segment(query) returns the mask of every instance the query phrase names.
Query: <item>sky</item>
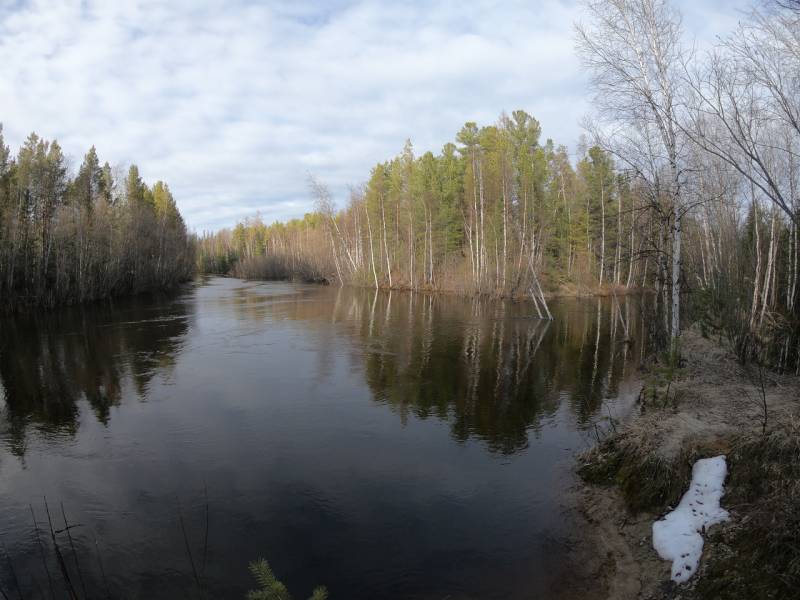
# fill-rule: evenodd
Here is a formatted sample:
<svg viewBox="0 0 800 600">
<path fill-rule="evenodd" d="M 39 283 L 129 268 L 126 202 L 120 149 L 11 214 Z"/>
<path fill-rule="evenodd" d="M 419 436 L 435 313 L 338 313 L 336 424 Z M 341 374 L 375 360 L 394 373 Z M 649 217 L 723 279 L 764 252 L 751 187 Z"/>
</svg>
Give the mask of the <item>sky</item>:
<svg viewBox="0 0 800 600">
<path fill-rule="evenodd" d="M 349 186 L 365 182 L 373 165 L 397 155 L 410 138 L 416 154 L 439 151 L 468 120 L 484 125 L 495 123 L 502 111 L 526 110 L 541 122 L 544 137 L 574 149 L 581 134 L 580 119 L 591 111 L 588 81 L 574 52 L 573 24 L 582 18 L 579 4 L 570 0 L 349 1 L 155 0 L 115 2 L 104 0 L 0 0 L 0 120 L 7 143 L 15 152 L 31 131 L 59 142 L 76 170 L 89 146 L 95 145 L 101 160 L 120 167 L 136 162 L 145 181 L 166 180 L 190 229 L 211 232 L 259 212 L 266 222 L 301 217 L 313 207 L 307 183 L 310 174 L 329 185 L 340 207 L 347 201 Z M 688 35 L 702 47 L 733 28 L 748 0 L 676 0 Z"/>
</svg>

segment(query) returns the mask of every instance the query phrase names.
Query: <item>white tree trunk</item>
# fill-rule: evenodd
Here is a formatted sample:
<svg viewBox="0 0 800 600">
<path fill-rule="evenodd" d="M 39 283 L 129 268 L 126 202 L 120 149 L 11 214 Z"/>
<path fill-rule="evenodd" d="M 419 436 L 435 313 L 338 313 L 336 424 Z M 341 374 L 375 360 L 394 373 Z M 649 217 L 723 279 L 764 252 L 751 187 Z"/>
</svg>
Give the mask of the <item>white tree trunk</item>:
<svg viewBox="0 0 800 600">
<path fill-rule="evenodd" d="M 674 353 L 677 349 L 677 345 L 680 333 L 680 285 L 681 263 L 681 224 L 682 218 L 679 206 L 676 215 L 673 236 L 672 277 L 672 289 L 671 332 L 672 348 Z"/>
<path fill-rule="evenodd" d="M 364 207 L 367 220 L 371 263 L 374 280 L 375 288 L 377 290 L 379 286 L 378 281 L 374 254 L 373 237 L 370 220 L 368 207 L 366 201 L 364 203 Z"/>
<path fill-rule="evenodd" d="M 384 249 L 386 258 L 388 279 L 389 283 L 389 287 L 391 290 L 392 284 L 391 265 L 389 253 L 388 248 L 388 244 L 386 226 L 385 211 L 384 206 L 383 197 L 381 197 L 381 213 L 382 219 L 383 233 Z"/>
<path fill-rule="evenodd" d="M 604 274 L 605 254 L 605 213 L 604 186 L 601 184 L 601 250 L 599 276 L 599 287 L 602 287 Z"/>
</svg>

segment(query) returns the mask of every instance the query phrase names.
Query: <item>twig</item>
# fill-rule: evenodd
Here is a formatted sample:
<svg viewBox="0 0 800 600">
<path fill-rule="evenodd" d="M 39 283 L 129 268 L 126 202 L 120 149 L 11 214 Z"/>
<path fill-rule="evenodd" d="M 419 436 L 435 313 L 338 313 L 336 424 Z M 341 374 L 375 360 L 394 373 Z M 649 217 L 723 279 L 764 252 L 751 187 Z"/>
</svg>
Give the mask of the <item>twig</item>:
<svg viewBox="0 0 800 600">
<path fill-rule="evenodd" d="M 43 565 L 47 578 L 52 599 L 55 600 L 55 595 L 51 576 L 48 568 L 43 545 L 40 538 L 38 526 L 32 504 L 29 505 L 31 511 L 34 527 L 35 535 L 40 551 Z"/>
<path fill-rule="evenodd" d="M 207 557 L 209 528 L 209 505 L 207 489 L 207 484 L 204 480 L 205 517 L 205 525 L 204 538 L 203 557 L 201 571 L 201 576 L 205 576 L 206 561 Z"/>
<path fill-rule="evenodd" d="M 9 554 L 3 540 L 2 545 L 3 551 L 6 557 L 10 572 L 16 588 L 20 600 L 24 599 L 20 586 L 18 578 Z"/>
<path fill-rule="evenodd" d="M 73 539 L 70 531 L 71 527 L 68 522 L 63 503 L 62 501 L 60 505 L 63 518 L 65 524 L 65 528 L 73 555 L 75 561 L 76 569 L 83 593 L 85 598 L 88 598 L 88 596 L 79 563 L 78 553 L 76 551 Z"/>
<path fill-rule="evenodd" d="M 764 377 L 764 369 L 763 365 L 759 362 L 758 366 L 760 390 L 761 396 L 763 413 L 762 428 L 762 436 L 766 435 L 766 431 L 768 422 L 768 408 L 766 398 L 765 384 Z"/>
<path fill-rule="evenodd" d="M 604 403 L 604 405 L 608 413 L 609 424 L 613 434 L 616 434 L 617 432 L 616 426 L 615 419 L 611 412 L 611 408 L 608 403 Z"/>
<path fill-rule="evenodd" d="M 98 564 L 100 569 L 101 575 L 106 593 L 107 600 L 111 600 L 111 596 L 109 587 L 101 556 L 99 549 L 99 544 L 97 539 L 95 537 L 96 556 L 97 554 Z"/>
<path fill-rule="evenodd" d="M 202 587 L 195 565 L 190 547 L 181 508 L 180 502 L 178 499 L 178 509 L 180 525 L 185 545 L 186 552 L 190 563 L 194 579 L 200 592 L 202 592 Z"/>
<path fill-rule="evenodd" d="M 53 528 L 51 516 L 49 510 L 49 506 L 45 496 L 44 501 L 51 536 L 58 565 L 67 588 L 67 590 L 71 600 L 79 600 L 73 586 L 62 554 L 58 545 L 54 528 Z"/>
</svg>

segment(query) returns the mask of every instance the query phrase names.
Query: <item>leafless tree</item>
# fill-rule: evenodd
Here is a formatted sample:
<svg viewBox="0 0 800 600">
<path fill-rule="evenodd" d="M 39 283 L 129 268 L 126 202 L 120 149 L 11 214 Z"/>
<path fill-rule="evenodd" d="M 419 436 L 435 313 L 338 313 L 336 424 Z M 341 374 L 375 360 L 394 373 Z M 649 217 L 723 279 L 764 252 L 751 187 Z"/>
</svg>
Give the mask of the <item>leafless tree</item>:
<svg viewBox="0 0 800 600">
<path fill-rule="evenodd" d="M 585 5 L 589 22 L 576 24 L 578 52 L 591 74 L 598 119 L 589 125 L 596 143 L 610 152 L 641 181 L 651 207 L 661 215 L 664 243 L 658 251 L 663 295 L 666 300 L 668 281 L 671 288 L 669 332 L 675 351 L 680 330 L 681 224 L 684 213 L 684 190 L 688 173 L 685 164 L 687 141 L 678 124 L 682 81 L 681 70 L 689 56 L 681 41 L 682 31 L 680 15 L 664 0 L 586 0 Z M 665 301 L 662 306 L 666 317 Z"/>
<path fill-rule="evenodd" d="M 797 174 L 800 157 L 800 31 L 800 4 L 789 2 L 777 3 L 770 9 L 758 10 L 712 53 L 706 63 L 686 74 L 690 97 L 686 98 L 689 107 L 686 133 L 706 151 L 722 159 L 797 224 L 798 219 Z"/>
</svg>

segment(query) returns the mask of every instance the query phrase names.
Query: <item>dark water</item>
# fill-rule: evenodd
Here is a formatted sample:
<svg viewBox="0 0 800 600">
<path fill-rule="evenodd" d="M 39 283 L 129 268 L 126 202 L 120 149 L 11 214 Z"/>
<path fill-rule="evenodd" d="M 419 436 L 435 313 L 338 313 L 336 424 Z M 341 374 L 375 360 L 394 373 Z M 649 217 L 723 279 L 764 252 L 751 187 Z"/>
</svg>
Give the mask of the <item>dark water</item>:
<svg viewBox="0 0 800 600">
<path fill-rule="evenodd" d="M 575 454 L 594 438 L 594 425 L 622 408 L 643 347 L 641 315 L 633 299 L 556 302 L 553 323 L 532 319 L 529 304 L 496 302 L 213 278 L 171 298 L 136 300 L 0 320 L 0 534 L 26 598 L 51 596 L 30 510 L 32 504 L 56 595 L 63 598 L 63 582 L 53 555 L 44 500 L 46 495 L 55 529 L 63 529 L 62 502 L 70 523 L 83 581 L 89 596 L 126 598 L 241 598 L 252 587 L 246 564 L 264 556 L 297 598 L 306 598 L 314 584 L 326 584 L 333 600 L 363 598 L 512 598 L 555 597 L 569 579 L 570 520 L 563 504 Z M 56 535 L 79 593 L 83 595 L 66 533 Z M 210 593 L 198 593 L 181 529 L 182 517 L 194 564 Z M 0 555 L 0 583 L 9 593 L 15 589 L 9 561 Z M 204 544 L 208 506 L 208 544 Z"/>
</svg>

